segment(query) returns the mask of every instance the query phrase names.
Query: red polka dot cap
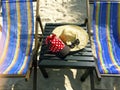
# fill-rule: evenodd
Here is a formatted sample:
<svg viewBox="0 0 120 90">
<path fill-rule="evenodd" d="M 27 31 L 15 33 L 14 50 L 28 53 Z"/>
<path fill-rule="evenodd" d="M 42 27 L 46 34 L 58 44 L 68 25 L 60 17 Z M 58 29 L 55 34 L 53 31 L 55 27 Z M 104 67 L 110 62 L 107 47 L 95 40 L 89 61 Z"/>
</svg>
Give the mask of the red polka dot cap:
<svg viewBox="0 0 120 90">
<path fill-rule="evenodd" d="M 64 58 L 69 54 L 70 50 L 69 46 L 65 45 L 62 40 L 55 35 L 56 34 L 52 34 L 49 36 L 47 36 L 45 42 L 48 47 L 49 50 L 57 56 L 61 58 Z"/>
</svg>

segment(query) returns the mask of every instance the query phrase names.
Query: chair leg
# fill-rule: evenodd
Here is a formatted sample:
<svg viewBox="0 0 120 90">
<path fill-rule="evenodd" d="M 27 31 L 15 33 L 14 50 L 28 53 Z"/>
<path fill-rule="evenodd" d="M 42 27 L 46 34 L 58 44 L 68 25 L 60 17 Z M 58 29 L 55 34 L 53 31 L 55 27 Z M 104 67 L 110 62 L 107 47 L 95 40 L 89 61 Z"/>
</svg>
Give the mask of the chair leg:
<svg viewBox="0 0 120 90">
<path fill-rule="evenodd" d="M 97 78 L 99 82 L 101 80 L 101 76 L 97 66 L 94 68 L 96 68 L 95 73 L 96 71 Z"/>
<path fill-rule="evenodd" d="M 96 90 L 94 84 L 94 80 L 93 71 L 91 69 L 90 74 L 90 80 L 91 90 Z"/>
<path fill-rule="evenodd" d="M 91 70 L 89 69 L 87 69 L 83 75 L 82 75 L 80 79 L 82 82 L 85 81 L 85 80 L 88 76 L 89 75 Z"/>
<path fill-rule="evenodd" d="M 44 68 L 39 67 L 44 77 L 44 78 L 48 78 L 48 74 Z"/>
<path fill-rule="evenodd" d="M 33 80 L 33 90 L 37 90 L 37 67 L 34 67 L 34 71 Z"/>
<path fill-rule="evenodd" d="M 35 58 L 33 62 L 33 70 L 34 68 L 33 77 L 33 90 L 37 90 L 37 58 Z"/>
<path fill-rule="evenodd" d="M 83 75 L 82 74 L 81 80 L 82 82 L 86 80 L 85 79 L 89 76 L 87 75 L 90 75 L 90 78 L 91 90 L 97 90 L 99 89 L 95 89 L 94 86 L 94 78 L 93 73 L 93 69 L 87 69 Z"/>
</svg>

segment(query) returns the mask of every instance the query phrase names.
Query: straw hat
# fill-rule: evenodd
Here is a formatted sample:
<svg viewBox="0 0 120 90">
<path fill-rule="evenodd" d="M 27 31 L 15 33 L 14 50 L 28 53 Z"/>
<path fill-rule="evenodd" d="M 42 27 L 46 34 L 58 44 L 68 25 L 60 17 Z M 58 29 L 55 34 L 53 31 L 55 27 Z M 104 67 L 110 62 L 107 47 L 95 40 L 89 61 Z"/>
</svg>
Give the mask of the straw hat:
<svg viewBox="0 0 120 90">
<path fill-rule="evenodd" d="M 62 25 L 64 26 L 59 26 L 54 29 L 52 33 L 56 34 L 58 38 L 59 37 L 65 44 L 69 45 L 73 44 L 71 43 L 75 41 L 75 40 L 79 40 L 79 43 L 74 46 L 74 47 L 69 50 L 72 51 L 76 51 L 82 49 L 87 45 L 89 38 L 87 32 L 82 28 L 78 26 L 74 25 Z"/>
</svg>

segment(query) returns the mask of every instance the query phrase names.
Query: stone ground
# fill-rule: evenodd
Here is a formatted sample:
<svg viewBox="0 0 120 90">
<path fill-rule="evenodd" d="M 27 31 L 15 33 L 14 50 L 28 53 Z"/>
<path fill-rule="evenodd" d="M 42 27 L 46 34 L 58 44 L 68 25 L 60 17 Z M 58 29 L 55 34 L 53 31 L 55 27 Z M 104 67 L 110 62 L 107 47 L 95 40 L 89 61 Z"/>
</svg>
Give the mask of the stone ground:
<svg viewBox="0 0 120 90">
<path fill-rule="evenodd" d="M 43 24 L 44 27 L 45 23 L 53 22 L 54 23 L 75 23 L 83 23 L 85 18 L 86 18 L 86 7 L 85 0 L 40 0 L 40 13 Z M 41 73 L 39 69 L 38 68 L 37 81 L 37 90 L 90 90 L 90 86 L 89 77 L 87 78 L 85 82 L 81 82 L 79 79 L 82 74 L 84 71 L 85 70 L 69 69 L 47 69 L 48 75 L 49 73 L 49 78 L 47 79 L 44 78 Z M 32 74 L 28 82 L 25 82 L 24 79 L 8 79 L 4 78 L 0 79 L 0 90 L 32 90 L 32 88 L 33 76 Z M 103 88 L 114 88 L 114 90 L 120 90 L 120 78 L 103 78 L 100 83 L 96 79 L 96 84 L 95 82 L 96 87 Z M 36 5 L 34 2 L 34 6 Z M 34 9 L 35 11 L 35 8 Z"/>
</svg>

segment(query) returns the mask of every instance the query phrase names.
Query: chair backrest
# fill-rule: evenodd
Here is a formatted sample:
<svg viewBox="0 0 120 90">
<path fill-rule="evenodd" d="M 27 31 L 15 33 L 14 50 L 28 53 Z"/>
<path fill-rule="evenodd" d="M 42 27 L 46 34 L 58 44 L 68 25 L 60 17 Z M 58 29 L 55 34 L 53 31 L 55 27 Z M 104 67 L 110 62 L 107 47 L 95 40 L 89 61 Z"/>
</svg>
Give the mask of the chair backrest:
<svg viewBox="0 0 120 90">
<path fill-rule="evenodd" d="M 101 74 L 116 74 L 120 73 L 120 62 L 119 64 L 120 60 L 120 45 L 119 47 L 120 43 L 120 24 L 119 26 L 120 22 L 119 23 L 120 19 L 120 2 L 116 1 L 115 2 L 113 1 L 101 1 L 103 0 L 96 2 L 94 4 L 93 16 L 92 23 L 93 35 L 95 47 L 98 60 L 97 61 L 99 70 Z"/>
<path fill-rule="evenodd" d="M 17 66 L 19 62 L 16 61 L 19 59 L 21 59 L 23 63 L 26 62 L 30 55 L 30 53 L 32 49 L 33 38 L 34 32 L 34 24 L 33 11 L 32 0 L 3 0 L 1 1 L 2 5 L 2 18 L 3 22 L 2 31 L 2 35 L 0 41 L 0 65 L 5 65 L 4 64 L 2 64 L 6 62 L 11 63 L 13 59 L 14 63 L 11 64 L 13 65 L 8 67 L 4 66 L 7 68 L 6 72 L 15 65 L 17 64 Z M 18 68 L 21 68 L 25 66 L 24 64 L 20 64 L 22 65 Z M 0 71 L 2 71 L 2 66 L 0 67 Z M 26 57 L 23 59 L 21 58 Z M 23 71 L 18 71 L 21 72 Z M 26 67 L 28 67 L 27 65 Z"/>
</svg>

